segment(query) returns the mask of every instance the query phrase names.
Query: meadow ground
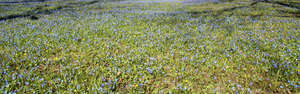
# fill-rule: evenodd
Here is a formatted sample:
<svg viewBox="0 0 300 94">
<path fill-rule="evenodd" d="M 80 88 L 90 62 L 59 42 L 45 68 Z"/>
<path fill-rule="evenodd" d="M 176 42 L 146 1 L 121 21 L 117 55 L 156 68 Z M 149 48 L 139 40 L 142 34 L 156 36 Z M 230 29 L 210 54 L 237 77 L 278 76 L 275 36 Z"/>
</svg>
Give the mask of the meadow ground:
<svg viewBox="0 0 300 94">
<path fill-rule="evenodd" d="M 300 0 L 274 0 L 274 2 L 260 2 L 256 3 L 246 0 L 232 0 L 228 2 L 214 0 L 214 2 L 200 2 L 177 0 L 173 0 L 113 1 L 106 2 L 99 0 L 94 1 L 82 0 L 53 0 L 42 2 L 28 2 L 8 3 L 0 0 L 0 93 L 108 93 L 216 93 L 261 93 L 265 94 L 274 93 L 299 93 L 300 75 L 300 68 L 299 64 L 300 58 Z"/>
</svg>

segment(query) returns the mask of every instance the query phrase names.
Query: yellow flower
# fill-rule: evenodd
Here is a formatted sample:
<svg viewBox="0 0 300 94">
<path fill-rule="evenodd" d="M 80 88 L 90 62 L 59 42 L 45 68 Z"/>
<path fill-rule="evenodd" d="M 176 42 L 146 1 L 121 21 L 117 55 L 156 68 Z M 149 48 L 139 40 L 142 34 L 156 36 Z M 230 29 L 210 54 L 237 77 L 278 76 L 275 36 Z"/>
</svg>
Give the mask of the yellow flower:
<svg viewBox="0 0 300 94">
<path fill-rule="evenodd" d="M 54 57 L 54 60 L 57 61 L 58 59 L 58 57 Z"/>
<path fill-rule="evenodd" d="M 184 81 L 187 83 L 190 81 L 186 80 Z"/>
</svg>

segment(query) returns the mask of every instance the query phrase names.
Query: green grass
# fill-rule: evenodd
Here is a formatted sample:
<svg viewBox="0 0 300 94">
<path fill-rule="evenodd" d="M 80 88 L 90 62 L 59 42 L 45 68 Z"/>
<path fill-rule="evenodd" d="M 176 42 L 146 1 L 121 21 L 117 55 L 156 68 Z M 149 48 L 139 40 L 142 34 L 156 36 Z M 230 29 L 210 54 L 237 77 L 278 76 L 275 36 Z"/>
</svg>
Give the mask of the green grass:
<svg viewBox="0 0 300 94">
<path fill-rule="evenodd" d="M 0 23 L 0 93 L 73 93 L 111 93 L 115 92 L 124 93 L 242 93 L 299 93 L 299 75 L 300 44 L 299 35 L 300 27 L 299 10 L 274 4 L 260 3 L 253 6 L 245 0 L 246 3 L 237 3 L 233 1 L 229 3 L 211 3 L 187 5 L 182 3 L 165 2 L 161 3 L 124 3 L 100 2 L 95 4 L 57 11 L 52 14 L 34 14 L 41 18 L 34 20 L 26 18 L 19 18 L 2 21 Z M 231 10 L 227 9 L 242 6 L 244 7 Z M 6 15 L 10 13 L 2 12 Z"/>
</svg>

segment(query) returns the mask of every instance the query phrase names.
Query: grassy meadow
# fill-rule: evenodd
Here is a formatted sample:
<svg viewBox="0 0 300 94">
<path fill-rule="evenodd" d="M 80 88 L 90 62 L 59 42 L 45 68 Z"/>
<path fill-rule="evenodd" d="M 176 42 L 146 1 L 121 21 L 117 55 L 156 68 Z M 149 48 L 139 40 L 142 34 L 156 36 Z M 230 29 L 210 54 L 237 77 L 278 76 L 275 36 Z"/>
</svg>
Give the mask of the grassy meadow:
<svg viewBox="0 0 300 94">
<path fill-rule="evenodd" d="M 67 94 L 80 93 L 84 94 L 97 93 L 171 93 L 179 94 L 184 93 L 200 94 L 212 93 L 270 94 L 274 93 L 299 94 L 300 76 L 300 0 L 274 0 L 270 2 L 259 2 L 255 3 L 251 0 L 223 0 L 216 2 L 205 2 L 197 3 L 187 0 L 138 0 L 121 1 L 115 0 L 53 0 L 41 2 L 2 3 L 6 0 L 0 0 L 0 94 L 56 93 Z"/>
</svg>

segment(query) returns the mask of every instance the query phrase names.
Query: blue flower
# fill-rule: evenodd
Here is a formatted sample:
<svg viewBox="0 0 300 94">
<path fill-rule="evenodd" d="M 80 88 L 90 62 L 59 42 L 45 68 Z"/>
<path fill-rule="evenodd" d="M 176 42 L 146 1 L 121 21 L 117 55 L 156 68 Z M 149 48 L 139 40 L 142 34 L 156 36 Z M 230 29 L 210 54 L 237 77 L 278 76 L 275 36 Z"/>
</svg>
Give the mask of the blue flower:
<svg viewBox="0 0 300 94">
<path fill-rule="evenodd" d="M 277 64 L 273 64 L 274 68 L 278 68 Z"/>
<path fill-rule="evenodd" d="M 77 87 L 77 89 L 80 89 L 80 84 L 78 84 Z"/>
<path fill-rule="evenodd" d="M 6 79 L 5 81 L 5 85 L 8 85 L 8 81 Z"/>
<path fill-rule="evenodd" d="M 25 82 L 25 85 L 29 85 L 29 82 Z"/>
<path fill-rule="evenodd" d="M 177 87 L 177 89 L 182 89 L 182 88 L 181 84 L 178 84 Z"/>
<path fill-rule="evenodd" d="M 250 93 L 248 94 L 252 94 L 252 92 L 250 88 L 247 88 L 247 91 Z"/>
<path fill-rule="evenodd" d="M 284 88 L 284 86 L 280 86 L 280 88 Z"/>
<path fill-rule="evenodd" d="M 235 87 L 232 87 L 233 92 L 235 89 Z"/>
<path fill-rule="evenodd" d="M 150 68 L 147 68 L 148 71 L 151 75 L 153 72 L 154 71 Z"/>
<path fill-rule="evenodd" d="M 143 83 L 139 83 L 139 85 L 141 88 L 144 84 Z"/>
</svg>

